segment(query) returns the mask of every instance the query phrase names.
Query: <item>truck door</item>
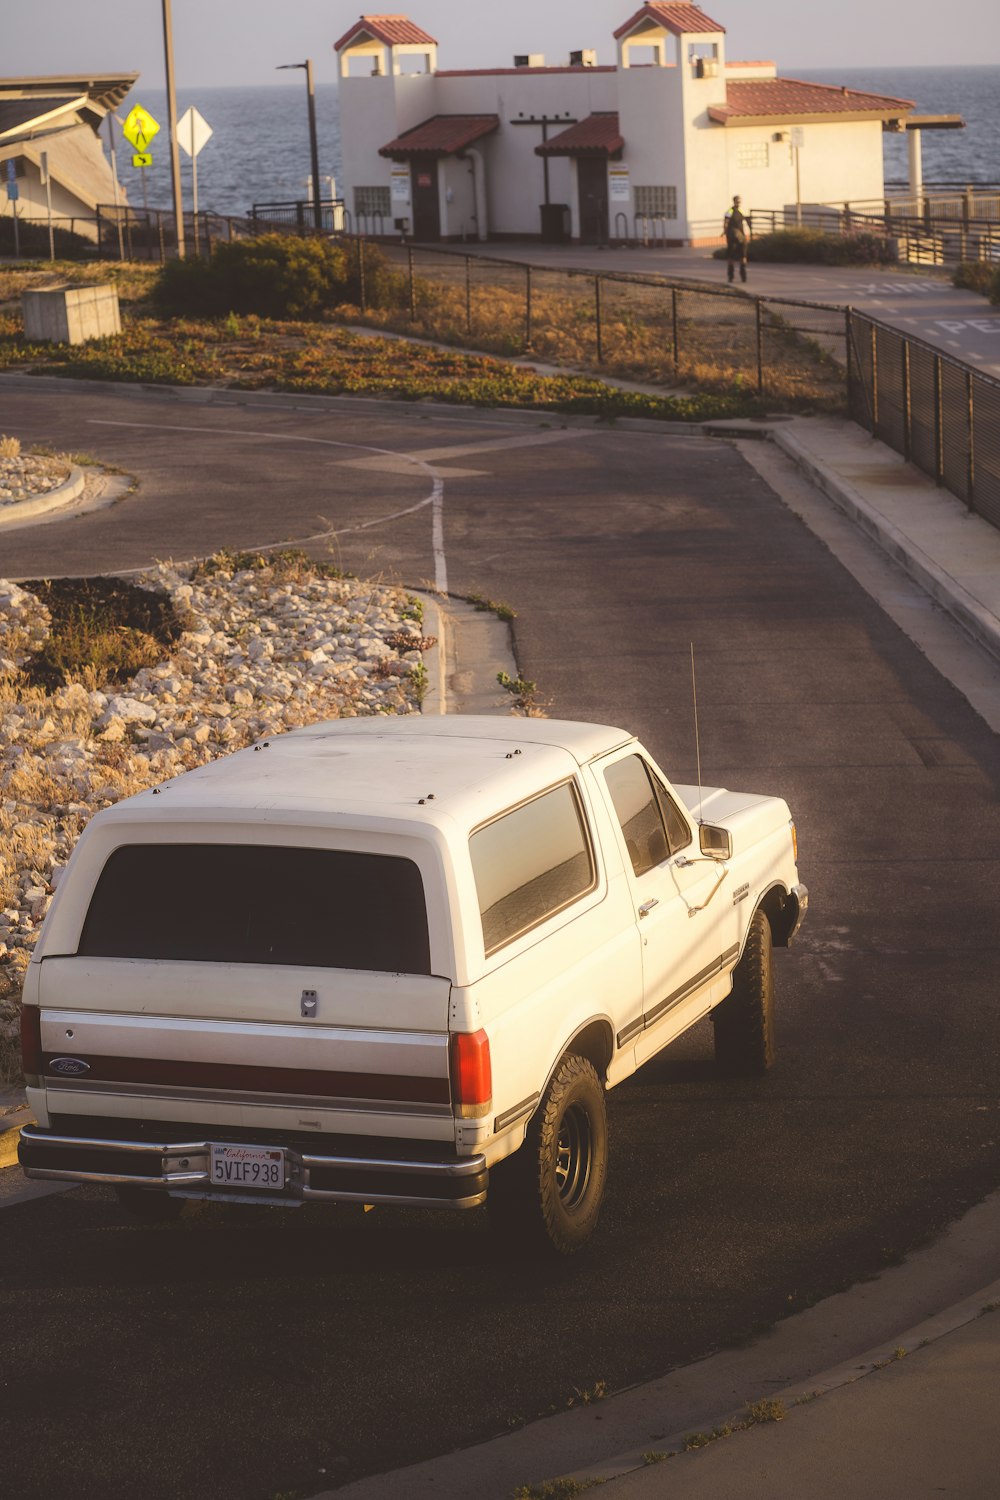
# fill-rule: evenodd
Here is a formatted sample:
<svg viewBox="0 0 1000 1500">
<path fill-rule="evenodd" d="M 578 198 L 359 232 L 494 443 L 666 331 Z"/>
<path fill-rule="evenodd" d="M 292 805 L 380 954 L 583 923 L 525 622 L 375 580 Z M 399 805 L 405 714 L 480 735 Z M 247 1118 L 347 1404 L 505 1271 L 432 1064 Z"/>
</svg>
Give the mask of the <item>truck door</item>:
<svg viewBox="0 0 1000 1500">
<path fill-rule="evenodd" d="M 731 957 L 720 950 L 724 945 L 711 896 L 718 882 L 719 866 L 701 858 L 693 827 L 646 759 L 636 751 L 608 761 L 601 768 L 627 851 L 626 870 L 630 878 L 642 949 L 643 975 L 643 1006 L 641 1022 L 635 1025 L 637 1054 L 640 1061 L 709 1009 L 710 984 Z"/>
</svg>

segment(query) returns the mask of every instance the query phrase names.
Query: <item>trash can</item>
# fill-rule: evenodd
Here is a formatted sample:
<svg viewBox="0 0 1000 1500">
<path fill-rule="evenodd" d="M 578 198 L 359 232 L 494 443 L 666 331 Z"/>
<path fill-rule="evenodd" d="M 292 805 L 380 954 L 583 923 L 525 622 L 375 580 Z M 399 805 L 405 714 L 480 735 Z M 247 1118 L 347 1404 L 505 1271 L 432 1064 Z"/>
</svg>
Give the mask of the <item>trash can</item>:
<svg viewBox="0 0 1000 1500">
<path fill-rule="evenodd" d="M 543 242 L 556 244 L 569 242 L 570 237 L 570 210 L 568 205 L 548 203 L 540 205 L 541 221 L 541 235 Z"/>
</svg>

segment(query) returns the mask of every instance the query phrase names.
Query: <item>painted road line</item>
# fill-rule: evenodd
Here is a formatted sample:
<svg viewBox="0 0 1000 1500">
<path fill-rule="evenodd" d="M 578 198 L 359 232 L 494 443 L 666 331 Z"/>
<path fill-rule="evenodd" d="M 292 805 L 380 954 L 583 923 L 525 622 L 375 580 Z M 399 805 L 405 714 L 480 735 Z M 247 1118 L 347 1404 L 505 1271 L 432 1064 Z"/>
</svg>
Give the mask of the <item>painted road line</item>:
<svg viewBox="0 0 1000 1500">
<path fill-rule="evenodd" d="M 264 544 L 258 549 L 264 551 L 287 545 L 304 545 L 360 530 L 371 529 L 390 520 L 430 506 L 432 514 L 432 530 L 431 545 L 435 569 L 435 589 L 441 593 L 447 593 L 447 568 L 444 548 L 443 523 L 444 485 L 442 477 L 429 464 L 411 455 L 369 445 L 288 433 L 258 430 L 249 434 L 245 430 L 205 426 L 131 422 L 109 419 L 88 419 L 91 425 L 99 425 L 160 431 L 189 432 L 205 435 L 249 436 L 277 441 L 294 442 L 373 453 L 384 457 L 403 458 L 431 479 L 432 490 L 430 495 L 403 511 L 349 528 L 331 528 L 304 538 L 295 538 Z"/>
</svg>

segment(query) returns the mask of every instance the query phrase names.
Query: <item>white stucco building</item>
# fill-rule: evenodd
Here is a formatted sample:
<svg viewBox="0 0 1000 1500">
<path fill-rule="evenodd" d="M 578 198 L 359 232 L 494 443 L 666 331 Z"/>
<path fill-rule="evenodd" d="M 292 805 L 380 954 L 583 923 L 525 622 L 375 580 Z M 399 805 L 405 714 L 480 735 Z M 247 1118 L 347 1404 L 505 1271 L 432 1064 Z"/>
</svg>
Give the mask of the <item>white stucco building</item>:
<svg viewBox="0 0 1000 1500">
<path fill-rule="evenodd" d="M 596 67 L 593 53 L 581 48 L 555 67 L 533 54 L 492 70 L 438 70 L 436 41 L 405 15 L 362 16 L 338 42 L 345 195 L 355 230 L 403 234 L 423 241 L 536 236 L 592 241 L 634 236 L 649 228 L 669 243 L 717 242 L 723 212 L 737 192 L 748 209 L 786 209 L 805 204 L 881 199 L 884 192 L 882 130 L 914 128 L 912 101 L 778 77 L 774 63 L 727 60 L 725 27 L 689 3 L 648 3 L 616 30 L 617 63 Z"/>
<path fill-rule="evenodd" d="M 62 75 L 51 77 L 0 79 L 0 215 L 9 217 L 16 211 L 19 220 L 45 222 L 48 211 L 46 188 L 42 175 L 43 155 L 48 164 L 52 213 L 57 226 L 92 239 L 96 236 L 95 217 L 98 207 L 114 203 L 116 191 L 121 202 L 126 202 L 124 192 L 116 183 L 102 145 L 100 131 L 106 116 L 121 104 L 139 75 L 133 73 L 114 75 Z M 8 181 L 16 190 L 16 197 L 7 192 Z"/>
</svg>

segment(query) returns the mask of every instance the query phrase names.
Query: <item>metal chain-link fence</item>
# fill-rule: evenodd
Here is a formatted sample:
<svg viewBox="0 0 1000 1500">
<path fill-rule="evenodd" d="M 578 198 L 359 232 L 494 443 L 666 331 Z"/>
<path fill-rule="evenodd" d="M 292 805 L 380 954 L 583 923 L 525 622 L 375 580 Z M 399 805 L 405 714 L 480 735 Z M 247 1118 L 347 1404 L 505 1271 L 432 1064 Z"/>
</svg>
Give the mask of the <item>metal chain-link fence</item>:
<svg viewBox="0 0 1000 1500">
<path fill-rule="evenodd" d="M 843 405 L 846 352 L 843 308 L 752 296 L 726 287 L 693 286 L 658 276 L 557 269 L 447 249 L 380 245 L 375 253 L 362 237 L 349 242 L 357 259 L 363 309 L 383 326 L 503 355 L 519 354 L 572 369 L 593 371 L 666 387 L 694 377 L 702 384 L 731 390 L 734 383 L 759 393 L 791 397 L 829 408 Z M 367 295 L 373 279 L 364 267 L 388 263 L 394 275 L 379 277 L 379 298 Z"/>
</svg>

